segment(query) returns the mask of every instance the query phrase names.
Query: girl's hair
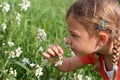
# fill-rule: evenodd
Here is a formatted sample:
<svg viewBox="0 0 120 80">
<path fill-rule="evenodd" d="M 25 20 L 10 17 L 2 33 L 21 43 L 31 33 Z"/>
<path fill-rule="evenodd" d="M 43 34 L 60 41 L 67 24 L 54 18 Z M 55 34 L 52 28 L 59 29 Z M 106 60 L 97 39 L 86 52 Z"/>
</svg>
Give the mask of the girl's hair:
<svg viewBox="0 0 120 80">
<path fill-rule="evenodd" d="M 117 65 L 118 64 L 120 49 L 120 30 L 119 32 L 120 28 L 120 11 L 119 13 L 120 8 L 118 3 L 117 0 L 77 0 L 70 8 L 67 13 L 66 18 L 67 18 L 71 15 L 77 19 L 80 23 L 84 25 L 85 29 L 86 29 L 90 36 L 95 36 L 96 38 L 98 34 L 98 31 L 102 30 L 108 34 L 109 36 L 109 38 L 108 45 L 112 40 L 113 44 L 113 65 Z M 99 27 L 98 27 L 100 24 L 101 20 L 104 20 L 106 24 L 104 27 L 107 29 L 103 30 L 105 29 L 99 29 Z M 115 70 L 114 72 L 113 79 L 111 80 L 117 80 L 117 70 Z M 102 24 L 101 27 L 103 27 Z"/>
</svg>

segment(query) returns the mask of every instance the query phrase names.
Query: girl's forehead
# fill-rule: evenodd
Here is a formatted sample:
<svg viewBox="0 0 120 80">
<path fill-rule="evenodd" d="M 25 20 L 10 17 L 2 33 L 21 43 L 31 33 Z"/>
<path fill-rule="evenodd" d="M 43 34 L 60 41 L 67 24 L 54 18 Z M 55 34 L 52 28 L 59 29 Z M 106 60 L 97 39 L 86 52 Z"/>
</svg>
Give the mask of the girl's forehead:
<svg viewBox="0 0 120 80">
<path fill-rule="evenodd" d="M 68 28 L 75 30 L 74 29 L 80 30 L 84 30 L 85 28 L 85 26 L 79 22 L 80 21 L 73 16 L 69 16 L 67 19 L 67 22 Z"/>
<path fill-rule="evenodd" d="M 85 26 L 81 24 L 77 19 L 70 17 L 67 19 L 68 29 L 68 31 L 71 33 L 79 35 L 85 34 L 89 34 L 88 33 L 84 27 Z"/>
</svg>

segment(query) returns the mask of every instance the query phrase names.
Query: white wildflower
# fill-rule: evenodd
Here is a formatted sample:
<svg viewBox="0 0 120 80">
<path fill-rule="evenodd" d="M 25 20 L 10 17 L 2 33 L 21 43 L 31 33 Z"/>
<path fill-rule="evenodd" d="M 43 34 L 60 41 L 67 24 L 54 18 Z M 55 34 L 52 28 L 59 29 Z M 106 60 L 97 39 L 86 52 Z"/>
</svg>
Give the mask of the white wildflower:
<svg viewBox="0 0 120 80">
<path fill-rule="evenodd" d="M 6 80 L 11 80 L 8 78 L 6 78 Z"/>
<path fill-rule="evenodd" d="M 43 49 L 41 45 L 38 50 L 41 52 L 43 51 Z"/>
<path fill-rule="evenodd" d="M 79 80 L 82 80 L 83 75 L 78 74 L 77 77 Z"/>
<path fill-rule="evenodd" d="M 16 54 L 16 57 L 19 57 L 21 55 L 22 51 L 20 47 L 19 47 L 15 50 Z"/>
<path fill-rule="evenodd" d="M 74 56 L 75 56 L 75 54 L 72 50 L 71 52 L 71 55 Z"/>
<path fill-rule="evenodd" d="M 22 61 L 24 64 L 30 64 L 29 59 L 27 58 L 23 58 Z"/>
<path fill-rule="evenodd" d="M 10 57 L 15 58 L 16 56 L 16 55 L 14 51 L 11 51 L 10 54 L 9 59 Z"/>
<path fill-rule="evenodd" d="M 74 79 L 77 80 L 83 80 L 82 77 L 83 79 L 83 75 L 79 75 L 81 74 L 74 73 Z"/>
<path fill-rule="evenodd" d="M 31 62 L 30 67 L 33 67 L 37 64 L 32 63 Z"/>
<path fill-rule="evenodd" d="M 19 57 L 21 55 L 22 51 L 20 47 L 18 47 L 15 51 L 11 51 L 10 57 L 11 56 L 12 58 Z"/>
<path fill-rule="evenodd" d="M 4 44 L 6 43 L 2 43 L 2 46 L 6 45 Z"/>
<path fill-rule="evenodd" d="M 69 51 L 73 51 L 71 49 L 71 47 L 68 43 L 67 45 L 67 38 L 63 38 L 63 40 L 66 46 L 67 47 L 71 50 Z"/>
<path fill-rule="evenodd" d="M 11 40 L 9 41 L 8 42 L 8 46 L 10 47 L 14 46 L 14 44 Z"/>
<path fill-rule="evenodd" d="M 2 71 L 3 73 L 7 73 L 9 71 L 7 69 Z"/>
<path fill-rule="evenodd" d="M 64 43 L 67 43 L 67 38 L 64 37 L 63 39 Z"/>
<path fill-rule="evenodd" d="M 6 2 L 4 2 L 2 6 L 3 7 L 2 10 L 4 12 L 8 12 L 10 9 L 10 4 L 9 4 Z"/>
<path fill-rule="evenodd" d="M 10 68 L 9 73 L 9 75 L 11 75 L 15 77 L 17 77 L 17 71 L 15 70 L 12 69 L 14 68 Z"/>
<path fill-rule="evenodd" d="M 42 29 L 38 28 L 37 38 L 41 41 L 45 41 L 46 39 L 46 34 L 44 30 L 45 29 Z"/>
<path fill-rule="evenodd" d="M 5 51 L 5 53 L 8 53 L 8 51 Z"/>
<path fill-rule="evenodd" d="M 85 76 L 85 79 L 87 80 L 91 80 L 91 77 L 87 76 Z"/>
<path fill-rule="evenodd" d="M 36 66 L 38 69 L 40 67 L 37 63 Z"/>
<path fill-rule="evenodd" d="M 63 57 L 64 56 L 60 56 L 59 58 L 58 56 L 59 60 L 53 65 L 55 66 L 59 66 L 63 64 L 63 59 L 62 61 Z"/>
<path fill-rule="evenodd" d="M 30 1 L 28 0 L 22 0 L 24 1 L 20 4 L 18 5 L 21 7 L 21 11 L 27 11 L 27 10 L 30 6 Z"/>
<path fill-rule="evenodd" d="M 21 21 L 21 17 L 20 13 L 15 13 L 16 15 L 15 21 L 16 20 L 18 25 L 19 25 Z"/>
<path fill-rule="evenodd" d="M 35 70 L 35 76 L 39 78 L 39 77 L 43 75 L 42 69 L 43 68 L 39 67 Z"/>
<path fill-rule="evenodd" d="M 48 79 L 50 80 L 54 80 L 56 79 L 50 78 Z"/>
<path fill-rule="evenodd" d="M 66 76 L 63 76 L 63 78 L 62 76 L 60 80 L 66 80 Z"/>
<path fill-rule="evenodd" d="M 5 31 L 7 27 L 6 23 L 2 23 L 1 26 L 3 31 Z"/>
<path fill-rule="evenodd" d="M 2 7 L 1 3 L 0 5 L 0 9 Z"/>
</svg>

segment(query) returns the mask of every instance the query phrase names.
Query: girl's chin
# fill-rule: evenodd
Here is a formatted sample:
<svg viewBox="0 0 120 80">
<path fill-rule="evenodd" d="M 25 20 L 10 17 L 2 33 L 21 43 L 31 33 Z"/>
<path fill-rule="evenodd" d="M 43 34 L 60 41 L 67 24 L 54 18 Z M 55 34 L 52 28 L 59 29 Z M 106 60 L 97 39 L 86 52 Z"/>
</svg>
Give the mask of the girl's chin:
<svg viewBox="0 0 120 80">
<path fill-rule="evenodd" d="M 78 52 L 73 49 L 72 48 L 73 53 L 77 56 L 85 56 L 86 54 Z"/>
<path fill-rule="evenodd" d="M 80 56 L 82 55 L 76 54 L 74 55 L 78 56 Z"/>
<path fill-rule="evenodd" d="M 74 53 L 76 56 L 85 56 L 86 54 Z"/>
<path fill-rule="evenodd" d="M 77 53 L 73 53 L 77 56 L 82 56 L 84 55 Z"/>
</svg>

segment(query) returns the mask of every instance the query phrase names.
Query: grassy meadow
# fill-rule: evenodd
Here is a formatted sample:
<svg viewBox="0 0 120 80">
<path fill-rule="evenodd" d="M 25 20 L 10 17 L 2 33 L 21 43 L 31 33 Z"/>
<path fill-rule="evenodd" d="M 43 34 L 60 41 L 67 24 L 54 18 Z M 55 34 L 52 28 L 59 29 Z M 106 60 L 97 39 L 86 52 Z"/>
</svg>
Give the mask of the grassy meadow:
<svg viewBox="0 0 120 80">
<path fill-rule="evenodd" d="M 76 0 L 29 0 L 0 0 L 0 80 L 102 80 L 98 73 L 94 71 L 91 70 L 92 65 L 88 65 L 88 66 L 81 69 L 79 69 L 75 71 L 67 73 L 63 73 L 59 71 L 51 64 L 45 59 L 42 56 L 42 52 L 46 50 L 50 45 L 54 44 L 58 44 L 62 46 L 65 52 L 64 56 L 68 56 L 66 57 L 72 56 L 71 51 L 69 51 L 69 50 L 64 43 L 64 38 L 68 35 L 66 21 L 66 13 L 71 4 Z"/>
</svg>

